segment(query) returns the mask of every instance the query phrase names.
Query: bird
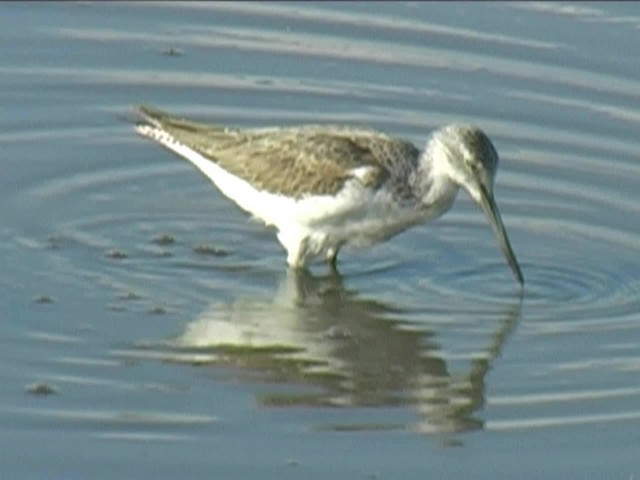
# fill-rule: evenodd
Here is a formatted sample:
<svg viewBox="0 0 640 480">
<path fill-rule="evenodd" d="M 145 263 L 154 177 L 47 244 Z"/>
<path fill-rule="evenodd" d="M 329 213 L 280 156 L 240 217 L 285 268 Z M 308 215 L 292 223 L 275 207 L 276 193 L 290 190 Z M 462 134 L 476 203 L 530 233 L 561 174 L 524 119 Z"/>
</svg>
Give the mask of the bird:
<svg viewBox="0 0 640 480">
<path fill-rule="evenodd" d="M 277 230 L 277 237 L 287 253 L 286 260 L 289 267 L 302 270 L 314 259 L 324 256 L 331 267 L 335 268 L 341 247 L 367 247 L 385 241 L 410 228 L 440 217 L 452 206 L 459 190 L 463 188 L 485 213 L 507 262 L 519 284 L 524 286 L 524 278 L 511 245 L 493 194 L 493 188 L 499 160 L 497 151 L 490 139 L 479 127 L 464 123 L 451 123 L 435 130 L 429 135 L 423 151 L 411 143 L 376 130 L 342 125 L 308 125 L 244 129 L 196 122 L 164 112 L 150 106 L 140 105 L 134 108 L 140 119 L 134 124 L 137 133 L 158 143 L 190 162 L 215 184 L 222 193 L 249 214 Z"/>
</svg>

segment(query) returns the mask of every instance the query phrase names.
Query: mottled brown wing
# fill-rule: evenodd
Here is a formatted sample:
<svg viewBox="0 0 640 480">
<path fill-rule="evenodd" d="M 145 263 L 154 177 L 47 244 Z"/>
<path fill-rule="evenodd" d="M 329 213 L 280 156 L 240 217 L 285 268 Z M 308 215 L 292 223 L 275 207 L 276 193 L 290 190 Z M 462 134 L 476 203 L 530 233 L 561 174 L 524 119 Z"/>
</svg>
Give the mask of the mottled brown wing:
<svg viewBox="0 0 640 480">
<path fill-rule="evenodd" d="M 411 198 L 413 195 L 411 188 L 412 183 L 409 178 L 416 170 L 421 153 L 412 143 L 399 139 L 389 137 L 383 134 L 367 134 L 363 132 L 363 134 L 353 134 L 352 139 L 360 147 L 368 150 L 373 158 L 376 165 L 388 172 L 389 178 L 389 187 L 397 197 L 404 198 Z"/>
<path fill-rule="evenodd" d="M 299 198 L 307 194 L 335 194 L 341 189 L 346 181 L 354 177 L 352 170 L 359 167 L 371 167 L 359 178 L 366 186 L 376 187 L 389 178 L 398 154 L 415 153 L 413 145 L 377 133 L 338 127 L 310 126 L 297 128 L 249 130 L 232 129 L 191 122 L 171 116 L 147 107 L 140 107 L 139 111 L 150 123 L 163 129 L 178 141 L 187 145 L 231 173 L 251 183 L 258 189 Z"/>
</svg>

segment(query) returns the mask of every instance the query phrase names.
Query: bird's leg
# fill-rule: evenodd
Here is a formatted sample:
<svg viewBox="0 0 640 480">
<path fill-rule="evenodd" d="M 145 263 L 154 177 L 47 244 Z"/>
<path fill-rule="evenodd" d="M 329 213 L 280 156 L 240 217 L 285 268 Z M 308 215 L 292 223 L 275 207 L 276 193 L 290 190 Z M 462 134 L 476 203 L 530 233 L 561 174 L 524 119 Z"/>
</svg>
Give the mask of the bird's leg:
<svg viewBox="0 0 640 480">
<path fill-rule="evenodd" d="M 296 234 L 296 232 L 287 231 L 287 232 L 280 230 L 277 235 L 280 242 L 287 251 L 287 264 L 293 268 L 304 268 L 306 264 L 308 245 L 308 237 L 303 235 Z"/>
<path fill-rule="evenodd" d="M 332 271 L 337 271 L 337 257 L 338 255 L 339 247 L 330 247 L 327 249 L 326 258 L 327 262 Z"/>
</svg>

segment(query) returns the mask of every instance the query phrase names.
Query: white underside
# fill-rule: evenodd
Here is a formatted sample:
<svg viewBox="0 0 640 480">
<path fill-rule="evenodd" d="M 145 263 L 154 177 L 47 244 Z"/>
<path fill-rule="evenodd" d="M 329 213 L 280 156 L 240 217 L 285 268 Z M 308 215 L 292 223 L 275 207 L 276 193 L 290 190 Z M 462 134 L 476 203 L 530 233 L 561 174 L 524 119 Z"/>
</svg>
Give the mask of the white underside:
<svg viewBox="0 0 640 480">
<path fill-rule="evenodd" d="M 354 179 L 347 182 L 342 190 L 336 195 L 309 196 L 298 200 L 281 195 L 255 189 L 250 183 L 226 171 L 188 146 L 175 141 L 166 131 L 147 125 L 140 125 L 135 128 L 139 133 L 160 143 L 192 163 L 216 185 L 222 193 L 255 217 L 278 230 L 278 239 L 287 251 L 287 263 L 292 266 L 303 267 L 309 259 L 322 255 L 333 258 L 341 246 L 367 246 L 383 241 L 408 228 L 443 213 L 448 207 L 435 210 L 421 209 L 400 205 L 394 202 L 390 192 L 383 189 L 375 190 L 366 187 L 356 178 L 365 173 L 366 169 L 362 168 L 354 170 Z"/>
</svg>

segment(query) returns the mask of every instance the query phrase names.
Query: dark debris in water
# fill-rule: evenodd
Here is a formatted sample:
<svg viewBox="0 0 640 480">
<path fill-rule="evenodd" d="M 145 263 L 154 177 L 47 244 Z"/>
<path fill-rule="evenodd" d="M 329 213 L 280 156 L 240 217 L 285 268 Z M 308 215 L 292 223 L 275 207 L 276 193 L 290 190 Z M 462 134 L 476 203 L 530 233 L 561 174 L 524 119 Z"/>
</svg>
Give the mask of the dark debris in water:
<svg viewBox="0 0 640 480">
<path fill-rule="evenodd" d="M 331 407 L 339 407 L 331 399 L 325 395 L 321 394 L 265 394 L 258 397 L 258 403 L 260 406 L 273 408 L 278 407 L 303 407 L 308 408 Z"/>
<path fill-rule="evenodd" d="M 168 313 L 168 311 L 165 307 L 159 306 L 153 306 L 147 311 L 149 314 L 158 315 L 163 315 Z"/>
<path fill-rule="evenodd" d="M 141 295 L 135 292 L 131 291 L 127 291 L 119 294 L 117 297 L 120 300 L 136 300 L 143 299 Z"/>
<path fill-rule="evenodd" d="M 31 395 L 38 396 L 46 396 L 58 393 L 58 388 L 52 385 L 44 383 L 35 383 L 25 387 L 25 392 Z"/>
<path fill-rule="evenodd" d="M 228 256 L 229 255 L 228 251 L 219 247 L 209 244 L 198 244 L 193 247 L 193 252 L 199 255 L 204 255 L 220 257 Z"/>
<path fill-rule="evenodd" d="M 54 236 L 50 236 L 47 240 L 47 246 L 46 248 L 50 250 L 57 250 L 61 248 L 63 242 L 62 238 Z"/>
<path fill-rule="evenodd" d="M 106 252 L 105 255 L 108 258 L 120 260 L 120 259 L 124 259 L 128 258 L 128 254 L 127 253 L 120 250 L 114 249 L 113 249 Z"/>
<path fill-rule="evenodd" d="M 33 299 L 33 302 L 39 304 L 50 304 L 55 303 L 54 299 L 51 296 L 42 294 L 38 296 Z"/>
<path fill-rule="evenodd" d="M 164 234 L 153 238 L 151 241 L 154 244 L 164 246 L 172 245 L 176 242 L 175 238 L 171 235 L 167 234 Z"/>
<path fill-rule="evenodd" d="M 315 428 L 316 431 L 337 432 L 378 432 L 399 431 L 406 430 L 406 426 L 402 424 L 391 423 L 387 424 L 383 423 L 367 423 L 357 424 L 331 424 L 321 425 Z"/>
<path fill-rule="evenodd" d="M 184 56 L 185 52 L 184 51 L 180 49 L 176 49 L 171 47 L 166 49 L 162 50 L 162 54 L 165 56 L 174 57 L 180 57 Z"/>
</svg>

